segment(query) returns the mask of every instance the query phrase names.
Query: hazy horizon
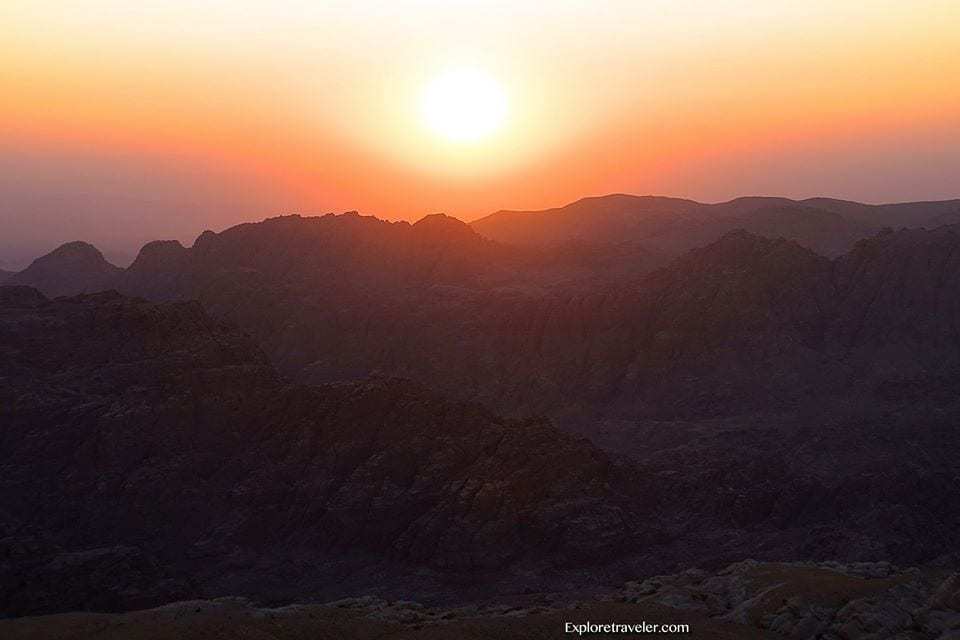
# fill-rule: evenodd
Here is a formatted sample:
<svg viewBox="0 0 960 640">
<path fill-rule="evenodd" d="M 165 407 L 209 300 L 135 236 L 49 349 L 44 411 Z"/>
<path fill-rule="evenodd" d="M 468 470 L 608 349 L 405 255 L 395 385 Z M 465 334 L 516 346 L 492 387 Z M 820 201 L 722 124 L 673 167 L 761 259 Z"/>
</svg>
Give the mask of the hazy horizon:
<svg viewBox="0 0 960 640">
<path fill-rule="evenodd" d="M 65 241 L 84 238 L 109 253 L 129 253 L 153 238 L 193 239 L 199 232 L 288 212 L 359 211 L 385 219 L 414 219 L 439 210 L 468 221 L 503 208 L 527 210 L 559 206 L 589 194 L 657 192 L 714 203 L 745 195 L 772 194 L 799 199 L 820 195 L 871 203 L 956 198 L 960 155 L 960 29 L 960 6 L 947 2 L 738 2 L 721 6 L 688 0 L 680 2 L 540 3 L 469 2 L 333 3 L 307 9 L 293 2 L 229 4 L 178 0 L 151 8 L 104 0 L 73 8 L 49 1 L 11 0 L 0 9 L 0 258 L 17 266 Z M 496 118 L 480 137 L 449 130 L 442 93 L 439 113 L 424 119 L 424 95 L 451 71 L 478 74 L 495 85 Z"/>
</svg>

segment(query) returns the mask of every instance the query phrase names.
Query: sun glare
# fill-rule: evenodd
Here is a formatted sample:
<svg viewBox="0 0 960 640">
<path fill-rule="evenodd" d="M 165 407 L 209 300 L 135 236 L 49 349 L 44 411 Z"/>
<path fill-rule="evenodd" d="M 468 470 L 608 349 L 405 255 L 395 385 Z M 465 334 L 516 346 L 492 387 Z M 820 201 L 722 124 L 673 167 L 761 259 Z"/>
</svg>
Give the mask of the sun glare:
<svg viewBox="0 0 960 640">
<path fill-rule="evenodd" d="M 502 125 L 507 109 L 507 97 L 501 86 L 494 78 L 483 72 L 471 69 L 462 69 L 447 72 L 436 78 L 426 86 L 422 96 L 421 111 L 424 121 L 429 128 L 448 140 L 462 142 L 477 141 L 491 134 Z"/>
</svg>

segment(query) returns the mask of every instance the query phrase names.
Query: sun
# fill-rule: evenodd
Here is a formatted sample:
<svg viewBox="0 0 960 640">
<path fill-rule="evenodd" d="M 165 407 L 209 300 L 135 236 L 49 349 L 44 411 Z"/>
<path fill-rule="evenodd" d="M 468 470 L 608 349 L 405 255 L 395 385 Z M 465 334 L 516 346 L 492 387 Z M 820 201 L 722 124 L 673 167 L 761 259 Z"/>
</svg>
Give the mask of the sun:
<svg viewBox="0 0 960 640">
<path fill-rule="evenodd" d="M 457 69 L 445 73 L 432 80 L 424 89 L 421 102 L 421 114 L 426 125 L 440 136 L 455 142 L 476 142 L 492 134 L 502 125 L 507 113 L 507 97 L 501 85 L 491 76 L 476 69 Z"/>
</svg>

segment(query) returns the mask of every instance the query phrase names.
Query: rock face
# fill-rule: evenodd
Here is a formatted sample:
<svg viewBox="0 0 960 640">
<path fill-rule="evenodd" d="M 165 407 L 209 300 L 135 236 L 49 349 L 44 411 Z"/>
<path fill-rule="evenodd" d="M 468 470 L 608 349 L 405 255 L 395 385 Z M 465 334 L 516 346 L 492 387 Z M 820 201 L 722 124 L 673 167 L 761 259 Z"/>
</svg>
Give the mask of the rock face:
<svg viewBox="0 0 960 640">
<path fill-rule="evenodd" d="M 71 295 L 78 293 L 92 293 L 113 287 L 122 270 L 106 261 L 98 249 L 85 242 L 71 242 L 60 246 L 52 252 L 35 260 L 28 268 L 4 279 L 5 284 L 31 286 L 41 290 L 48 296 Z"/>
<path fill-rule="evenodd" d="M 540 421 L 504 421 L 475 405 L 447 401 L 406 382 L 388 379 L 314 387 L 290 386 L 281 381 L 251 341 L 210 319 L 197 303 L 153 304 L 108 293 L 47 301 L 27 288 L 0 288 L 0 396 L 1 536 L 4 550 L 0 596 L 5 615 L 77 608 L 122 609 L 171 599 L 171 594 L 246 593 L 265 598 L 319 593 L 332 588 L 349 591 L 344 581 L 380 565 L 365 587 L 401 588 L 411 565 L 434 576 L 469 576 L 546 562 L 567 566 L 604 561 L 637 546 L 634 487 L 597 449 Z"/>
</svg>

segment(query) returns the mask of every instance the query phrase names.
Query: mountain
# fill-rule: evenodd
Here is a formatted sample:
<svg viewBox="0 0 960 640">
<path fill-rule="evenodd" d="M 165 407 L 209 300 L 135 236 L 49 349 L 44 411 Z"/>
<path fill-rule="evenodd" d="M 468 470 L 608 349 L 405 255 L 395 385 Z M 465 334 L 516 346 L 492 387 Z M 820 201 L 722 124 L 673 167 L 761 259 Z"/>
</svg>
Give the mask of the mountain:
<svg viewBox="0 0 960 640">
<path fill-rule="evenodd" d="M 539 582 L 538 567 L 576 567 L 610 560 L 639 545 L 634 482 L 588 442 L 558 431 L 542 420 L 506 421 L 475 405 L 452 402 L 402 380 L 382 379 L 317 386 L 290 385 L 277 376 L 263 354 L 246 337 L 211 319 L 196 302 L 154 304 L 108 292 L 50 301 L 32 288 L 0 286 L 0 416 L 5 427 L 0 435 L 0 493 L 4 498 L 0 519 L 0 602 L 5 616 L 77 609 L 117 610 L 203 595 L 244 594 L 266 600 L 362 590 L 408 593 L 437 591 L 447 579 L 501 581 L 501 588 L 517 589 Z"/>
<path fill-rule="evenodd" d="M 660 571 L 697 564 L 713 568 L 751 555 L 763 559 L 956 564 L 951 535 L 960 525 L 958 488 L 960 336 L 960 228 L 884 232 L 832 261 L 788 240 L 735 231 L 645 276 L 614 281 L 595 291 L 552 289 L 530 291 L 486 284 L 485 277 L 505 267 L 482 262 L 478 256 L 517 256 L 442 217 L 427 229 L 335 215 L 325 219 L 284 218 L 202 237 L 189 249 L 170 242 L 148 245 L 120 282 L 159 297 L 197 297 L 199 302 L 149 302 L 110 292 L 49 301 L 33 288 L 5 286 L 0 326 L 4 473 L 0 481 L 8 556 L 18 558 L 3 583 L 40 585 L 0 597 L 19 613 L 67 608 L 129 608 L 184 596 L 249 595 L 265 600 L 387 592 L 465 598 L 494 586 L 502 592 L 597 586 L 630 571 Z M 117 576 L 115 593 L 100 576 Z"/>
<path fill-rule="evenodd" d="M 0 269 L 0 283 L 4 282 L 9 278 L 14 275 L 15 272 L 3 270 L 4 269 Z"/>
<path fill-rule="evenodd" d="M 438 214 L 411 225 L 351 214 L 310 218 L 288 216 L 202 234 L 189 249 L 174 241 L 148 243 L 128 270 L 111 272 L 110 289 L 154 300 L 198 300 L 210 315 L 247 331 L 282 374 L 303 382 L 322 383 L 384 375 L 407 378 L 456 398 L 480 402 L 510 416 L 546 414 L 583 433 L 600 420 L 719 418 L 751 412 L 790 412 L 840 396 L 868 403 L 908 384 L 919 389 L 948 383 L 960 358 L 954 339 L 953 299 L 959 286 L 952 272 L 958 227 L 883 233 L 857 242 L 850 252 L 830 260 L 790 240 L 774 240 L 735 230 L 650 272 L 631 249 L 567 244 L 545 249 L 512 247 L 486 239 L 458 220 Z M 770 203 L 753 198 L 724 204 L 724 211 L 769 211 Z M 55 292 L 70 285 L 51 282 Z"/>
<path fill-rule="evenodd" d="M 960 393 L 960 227 L 879 232 L 838 257 L 826 258 L 793 241 L 733 231 L 650 272 L 612 272 L 593 280 L 597 246 L 533 249 L 500 245 L 453 218 L 436 216 L 414 225 L 343 214 L 316 218 L 284 217 L 201 235 L 190 248 L 175 242 L 150 243 L 112 282 L 118 291 L 50 299 L 29 286 L 0 286 L 0 496 L 0 609 L 9 616 L 70 610 L 127 610 L 188 598 L 245 596 L 266 604 L 367 595 L 448 603 L 553 591 L 581 597 L 634 577 L 699 566 L 711 571 L 751 556 L 762 561 L 889 562 L 950 569 L 960 565 L 952 539 L 960 526 Z"/>
<path fill-rule="evenodd" d="M 50 253 L 35 260 L 24 270 L 6 278 L 5 283 L 13 285 L 23 285 L 32 286 L 42 290 L 49 296 L 67 295 L 87 292 L 92 293 L 112 287 L 122 270 L 106 261 L 98 249 L 85 242 L 71 242 L 62 245 Z"/>
<path fill-rule="evenodd" d="M 511 415 L 547 415 L 656 477 L 653 505 L 672 494 L 688 506 L 675 524 L 686 532 L 677 542 L 658 547 L 660 558 L 731 560 L 760 547 L 781 558 L 816 557 L 928 561 L 948 551 L 940 544 L 960 522 L 943 500 L 959 498 L 949 481 L 958 471 L 951 454 L 960 448 L 952 423 L 957 417 L 960 370 L 960 316 L 954 308 L 960 296 L 957 228 L 886 233 L 861 242 L 847 255 L 830 261 L 793 242 L 733 232 L 649 275 L 588 292 L 558 290 L 534 294 L 476 286 L 412 287 L 365 298 L 349 288 L 316 299 L 290 280 L 269 286 L 263 278 L 227 297 L 223 290 L 200 295 L 207 307 L 250 330 L 284 372 L 297 379 L 321 383 L 378 373 L 408 377 L 452 397 L 479 402 Z M 701 550 L 689 547 L 699 535 L 709 536 Z M 881 524 L 896 512 L 897 529 Z"/>
<path fill-rule="evenodd" d="M 219 278 L 226 278 L 232 283 L 252 277 L 262 277 L 272 281 L 284 281 L 317 288 L 317 292 L 336 294 L 349 290 L 357 294 L 421 286 L 474 286 L 481 274 L 494 271 L 509 252 L 481 237 L 460 221 L 443 215 L 430 216 L 413 225 L 405 222 L 390 223 L 372 217 L 349 213 L 316 217 L 286 216 L 233 227 L 221 233 L 204 232 L 189 249 L 175 241 L 155 242 L 146 245 L 118 282 L 121 289 L 151 292 L 154 297 L 179 297 L 186 291 L 204 290 Z"/>
<path fill-rule="evenodd" d="M 284 373 L 302 381 L 327 382 L 381 373 L 409 378 L 460 398 L 479 401 L 509 413 L 543 414 L 589 422 L 602 414 L 622 416 L 724 416 L 751 410 L 792 409 L 815 397 L 842 395 L 851 384 L 865 396 L 893 383 L 879 379 L 917 370 L 918 352 L 933 369 L 959 354 L 955 345 L 943 348 L 952 328 L 946 310 L 957 286 L 946 263 L 957 238 L 955 228 L 897 233 L 864 241 L 848 255 L 831 261 L 789 241 L 767 239 L 737 231 L 650 274 L 611 278 L 594 287 L 526 288 L 510 284 L 509 269 L 518 269 L 516 255 L 473 234 L 453 236 L 457 248 L 441 243 L 413 249 L 412 242 L 436 242 L 415 236 L 417 227 L 333 216 L 319 219 L 283 219 L 204 236 L 190 249 L 170 244 L 146 246 L 118 286 L 125 293 L 160 299 L 198 299 L 213 315 L 248 330 Z M 909 320 L 890 316 L 888 325 L 860 331 L 858 310 L 870 300 L 887 304 L 886 296 L 912 296 L 933 286 L 942 299 L 917 299 L 918 309 L 889 301 L 885 314 L 914 313 Z M 935 346 L 907 354 L 901 346 L 916 340 L 917 328 L 940 318 L 923 337 Z M 864 277 L 910 266 L 910 282 Z M 349 236 L 344 229 L 355 225 L 366 225 Z M 888 286 L 904 287 L 904 291 L 882 292 Z"/>
<path fill-rule="evenodd" d="M 668 261 L 690 249 L 713 241 L 732 230 L 741 229 L 773 238 L 785 237 L 824 255 L 837 255 L 849 250 L 857 240 L 871 235 L 885 227 L 932 227 L 960 222 L 960 200 L 879 205 L 868 205 L 824 198 L 816 198 L 798 201 L 771 197 L 745 197 L 718 204 L 705 204 L 683 199 L 616 194 L 606 196 L 585 198 L 563 207 L 539 211 L 501 211 L 475 221 L 470 225 L 482 235 L 509 244 L 532 246 L 550 246 L 574 240 L 603 244 L 639 243 Z"/>
<path fill-rule="evenodd" d="M 697 214 L 702 205 L 690 200 L 651 196 L 635 196 L 623 194 L 613 194 L 608 196 L 584 198 L 563 207 L 538 211 L 500 211 L 470 223 L 478 233 L 492 239 L 513 244 L 544 246 L 560 244 L 572 240 L 596 243 L 612 243 L 655 236 L 677 226 L 699 219 Z"/>
<path fill-rule="evenodd" d="M 641 277 L 690 250 L 708 244 L 739 228 L 769 238 L 783 237 L 830 258 L 847 252 L 857 242 L 887 228 L 936 227 L 960 222 L 960 200 L 874 205 L 822 198 L 797 201 L 784 198 L 745 197 L 714 205 L 676 198 L 615 194 L 582 199 L 563 207 L 540 211 L 501 211 L 467 225 L 444 214 L 428 216 L 414 224 L 387 222 L 353 213 L 315 217 L 287 216 L 236 226 L 221 233 L 204 232 L 189 249 L 176 241 L 149 242 L 128 269 L 119 269 L 105 260 L 97 249 L 83 242 L 68 243 L 36 261 L 25 271 L 11 275 L 11 283 L 33 286 L 51 296 L 72 295 L 116 288 L 160 299 L 193 295 L 211 284 L 211 273 L 227 276 L 230 286 L 249 286 L 238 281 L 258 273 L 271 277 L 315 279 L 317 287 L 330 288 L 330 282 L 315 277 L 319 273 L 350 273 L 346 288 L 380 289 L 428 285 L 450 285 L 538 294 L 554 290 L 585 293 Z M 231 254 L 238 246 L 258 252 L 250 255 Z"/>
<path fill-rule="evenodd" d="M 948 373 L 959 351 L 950 341 L 950 307 L 957 285 L 949 269 L 957 228 L 903 231 L 862 240 L 847 254 L 830 260 L 788 240 L 769 240 L 745 231 L 731 232 L 652 271 L 631 247 L 565 244 L 547 248 L 512 247 L 486 239 L 458 220 L 438 214 L 411 225 L 351 214 L 308 218 L 288 216 L 202 234 L 189 249 L 174 241 L 148 243 L 128 270 L 110 270 L 109 289 L 154 300 L 198 300 L 212 316 L 248 331 L 281 373 L 300 381 L 321 383 L 364 378 L 375 373 L 408 378 L 462 400 L 478 401 L 510 415 L 546 414 L 580 431 L 602 419 L 721 417 L 752 411 L 793 411 L 815 399 L 850 394 L 865 401 L 907 376 L 921 376 L 912 384 L 923 386 Z M 757 222 L 772 203 L 754 198 L 724 204 L 724 213 L 753 211 Z M 873 304 L 887 324 L 861 325 L 863 310 Z M 891 280 L 866 276 L 914 268 Z M 54 293 L 68 289 L 72 282 L 48 281 Z M 909 354 L 903 345 L 918 343 Z"/>
</svg>

